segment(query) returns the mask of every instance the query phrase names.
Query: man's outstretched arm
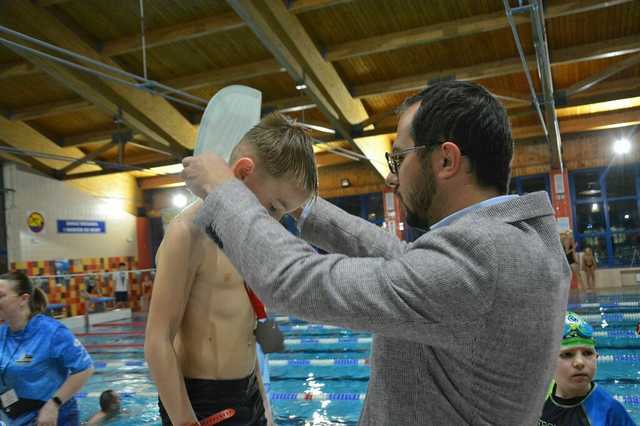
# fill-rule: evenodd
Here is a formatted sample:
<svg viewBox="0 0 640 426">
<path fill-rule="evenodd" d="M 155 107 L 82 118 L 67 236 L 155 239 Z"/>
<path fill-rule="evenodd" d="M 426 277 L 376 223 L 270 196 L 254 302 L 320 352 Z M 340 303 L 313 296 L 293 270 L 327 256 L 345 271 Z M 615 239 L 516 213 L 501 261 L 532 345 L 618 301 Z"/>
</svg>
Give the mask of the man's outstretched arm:
<svg viewBox="0 0 640 426">
<path fill-rule="evenodd" d="M 384 335 L 438 345 L 437 325 L 469 322 L 488 310 L 493 300 L 496 276 L 494 247 L 481 229 L 435 232 L 418 247 L 414 246 L 399 256 L 389 259 L 382 257 L 355 258 L 337 254 L 319 255 L 307 243 L 291 235 L 270 217 L 251 192 L 240 181 L 234 180 L 225 183 L 210 194 L 196 217 L 196 223 L 203 228 L 220 247 L 265 304 L 275 311 L 292 314 L 302 319 L 374 332 Z M 452 339 L 445 332 L 441 337 L 444 344 Z M 425 333 L 427 326 L 431 332 Z"/>
<path fill-rule="evenodd" d="M 298 223 L 300 228 L 300 236 L 310 243 L 330 253 L 338 253 L 353 257 L 380 257 L 388 259 L 395 257 L 405 252 L 409 245 L 398 239 L 396 235 L 366 220 L 348 213 L 325 200 L 318 198 L 310 206 Z"/>
</svg>

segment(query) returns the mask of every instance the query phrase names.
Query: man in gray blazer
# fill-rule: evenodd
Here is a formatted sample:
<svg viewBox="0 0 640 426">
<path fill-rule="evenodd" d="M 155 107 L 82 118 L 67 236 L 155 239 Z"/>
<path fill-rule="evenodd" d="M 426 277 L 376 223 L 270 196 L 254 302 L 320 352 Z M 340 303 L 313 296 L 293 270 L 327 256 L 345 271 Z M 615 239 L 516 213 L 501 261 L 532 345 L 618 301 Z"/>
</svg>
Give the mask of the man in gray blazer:
<svg viewBox="0 0 640 426">
<path fill-rule="evenodd" d="M 292 236 L 266 212 L 248 189 L 235 179 L 221 159 L 211 155 L 184 159 L 184 176 L 190 189 L 206 201 L 196 220 L 215 239 L 251 287 L 271 309 L 312 321 L 374 332 L 369 389 L 360 424 L 388 426 L 436 425 L 534 425 L 541 412 L 546 390 L 552 376 L 567 300 L 570 272 L 559 239 L 552 207 L 545 192 L 521 196 L 506 196 L 513 145 L 505 109 L 482 86 L 452 81 L 435 84 L 405 102 L 392 152 L 387 156 L 391 172 L 388 182 L 393 185 L 414 224 L 432 224 L 429 231 L 411 244 L 398 241 L 394 236 L 319 199 L 303 216 L 301 237 L 332 254 L 318 255 L 308 243 Z"/>
</svg>

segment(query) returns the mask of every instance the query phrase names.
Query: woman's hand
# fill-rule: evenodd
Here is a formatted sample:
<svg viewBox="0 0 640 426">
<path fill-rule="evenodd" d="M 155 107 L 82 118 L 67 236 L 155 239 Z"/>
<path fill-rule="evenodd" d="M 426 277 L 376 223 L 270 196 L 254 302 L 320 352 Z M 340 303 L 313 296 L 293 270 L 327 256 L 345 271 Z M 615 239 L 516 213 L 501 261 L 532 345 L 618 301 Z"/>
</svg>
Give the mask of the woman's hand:
<svg viewBox="0 0 640 426">
<path fill-rule="evenodd" d="M 50 400 L 40 409 L 37 421 L 37 426 L 57 426 L 57 424 L 59 409 L 57 405 L 51 400 Z"/>
</svg>

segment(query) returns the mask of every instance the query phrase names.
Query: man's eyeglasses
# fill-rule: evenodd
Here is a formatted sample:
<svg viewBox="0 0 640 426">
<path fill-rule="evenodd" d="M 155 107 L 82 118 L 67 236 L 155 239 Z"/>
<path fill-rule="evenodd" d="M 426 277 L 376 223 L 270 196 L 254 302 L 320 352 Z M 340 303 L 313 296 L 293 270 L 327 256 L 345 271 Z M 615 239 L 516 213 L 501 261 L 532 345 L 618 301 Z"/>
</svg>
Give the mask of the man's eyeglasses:
<svg viewBox="0 0 640 426">
<path fill-rule="evenodd" d="M 385 157 L 387 161 L 390 172 L 397 175 L 400 166 L 404 158 L 411 152 L 426 148 L 425 145 L 409 148 L 402 150 L 389 153 L 389 152 L 385 153 Z"/>
</svg>

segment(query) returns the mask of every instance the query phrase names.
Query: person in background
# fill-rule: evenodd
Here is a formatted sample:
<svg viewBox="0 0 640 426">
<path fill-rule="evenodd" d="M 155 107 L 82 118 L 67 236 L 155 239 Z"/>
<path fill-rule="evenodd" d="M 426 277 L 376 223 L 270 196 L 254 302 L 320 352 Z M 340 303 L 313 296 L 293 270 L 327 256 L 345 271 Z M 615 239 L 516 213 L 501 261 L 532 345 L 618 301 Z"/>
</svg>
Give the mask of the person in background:
<svg viewBox="0 0 640 426">
<path fill-rule="evenodd" d="M 575 241 L 571 230 L 566 230 L 562 235 L 561 239 L 566 258 L 571 268 L 572 274 L 576 279 L 578 286 L 578 291 L 584 290 L 584 283 L 580 271 L 580 266 L 578 260 L 578 255 L 576 249 Z"/>
<path fill-rule="evenodd" d="M 142 312 L 147 313 L 149 309 L 152 292 L 153 284 L 150 273 L 145 273 L 144 278 L 142 282 L 142 300 L 141 298 Z"/>
<path fill-rule="evenodd" d="M 597 367 L 597 359 L 598 355 L 595 348 L 595 339 L 593 335 L 593 328 L 583 319 L 574 313 L 568 312 L 566 316 L 554 380 L 550 386 L 544 406 L 542 415 L 536 425 L 541 426 L 631 426 L 635 424 L 622 405 L 612 397 L 602 388 L 593 382 Z"/>
<path fill-rule="evenodd" d="M 119 395 L 113 390 L 110 389 L 103 392 L 100 396 L 99 402 L 101 410 L 90 418 L 87 424 L 90 425 L 97 425 L 112 419 L 121 413 L 121 404 Z"/>
<path fill-rule="evenodd" d="M 587 291 L 591 291 L 595 290 L 596 286 L 596 279 L 595 274 L 597 266 L 597 261 L 595 256 L 591 247 L 586 247 L 582 256 L 582 268 L 585 272 L 586 278 Z"/>
<path fill-rule="evenodd" d="M 65 325 L 45 314 L 47 307 L 47 298 L 42 290 L 33 286 L 29 278 L 24 273 L 14 272 L 0 276 L 0 315 L 6 322 L 0 326 L 0 399 L 2 406 L 2 415 L 8 424 L 17 426 L 37 424 L 39 426 L 72 426 L 79 425 L 79 410 L 74 396 L 82 387 L 93 373 L 93 363 L 86 350 Z"/>
<path fill-rule="evenodd" d="M 113 274 L 114 286 L 115 294 L 116 308 L 126 308 L 128 304 L 129 278 L 125 263 L 121 262 L 119 265 L 119 270 Z"/>
</svg>

